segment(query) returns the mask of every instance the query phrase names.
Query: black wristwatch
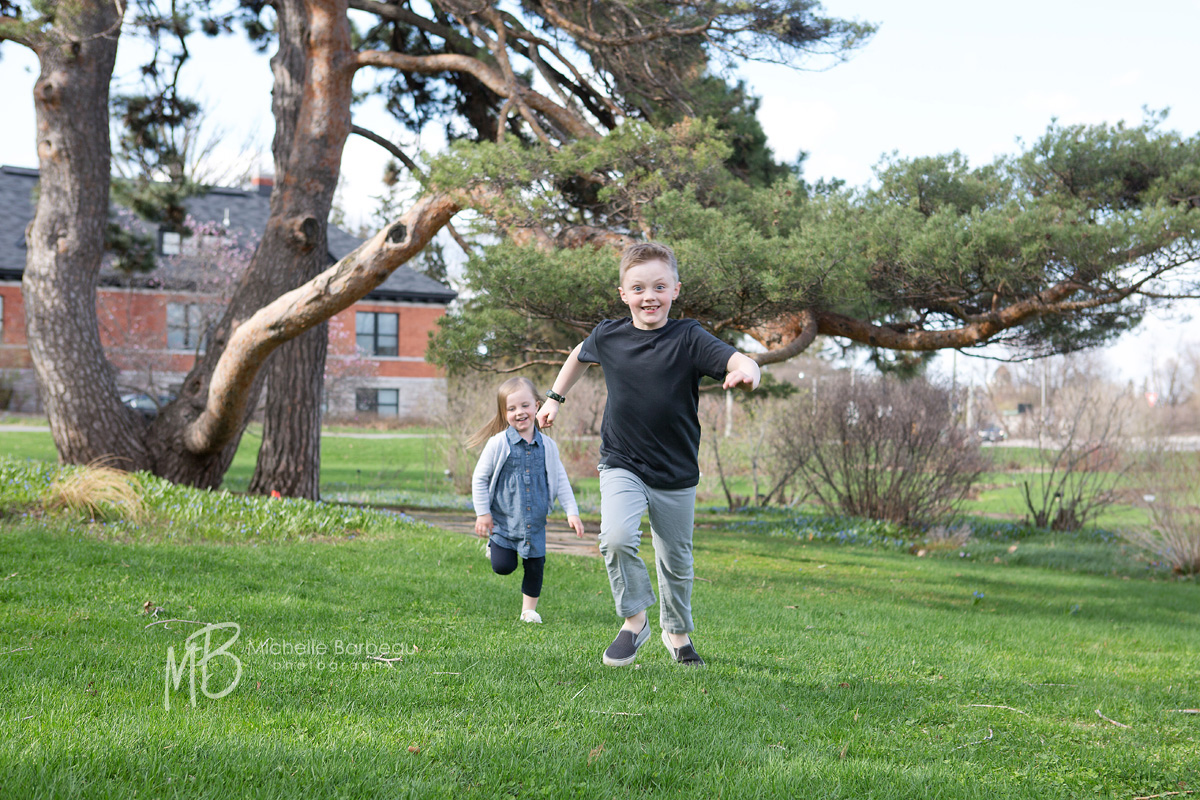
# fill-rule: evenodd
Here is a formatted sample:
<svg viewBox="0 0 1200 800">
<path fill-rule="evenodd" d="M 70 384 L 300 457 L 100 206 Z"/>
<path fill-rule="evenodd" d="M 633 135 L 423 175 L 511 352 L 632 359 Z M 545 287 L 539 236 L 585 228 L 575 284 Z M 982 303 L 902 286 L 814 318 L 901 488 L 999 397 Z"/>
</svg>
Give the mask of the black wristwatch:
<svg viewBox="0 0 1200 800">
<path fill-rule="evenodd" d="M 566 397 L 556 392 L 552 389 L 551 389 L 546 392 L 546 396 L 550 399 L 552 399 L 564 405 L 566 401 Z"/>
</svg>

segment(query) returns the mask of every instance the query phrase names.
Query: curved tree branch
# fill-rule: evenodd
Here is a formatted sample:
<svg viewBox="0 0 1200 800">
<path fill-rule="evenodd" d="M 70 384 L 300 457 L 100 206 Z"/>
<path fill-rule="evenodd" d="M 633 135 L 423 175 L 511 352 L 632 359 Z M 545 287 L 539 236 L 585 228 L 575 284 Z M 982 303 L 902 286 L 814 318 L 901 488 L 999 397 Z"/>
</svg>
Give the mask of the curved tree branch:
<svg viewBox="0 0 1200 800">
<path fill-rule="evenodd" d="M 28 31 L 30 26 L 21 19 L 6 17 L 0 17 L 0 42 L 9 41 L 26 47 L 37 53 L 39 48 L 33 36 L 29 35 Z"/>
<path fill-rule="evenodd" d="M 357 63 L 359 67 L 369 66 L 389 68 L 425 74 L 436 74 L 444 72 L 460 72 L 472 75 L 497 96 L 508 99 L 514 94 L 504 76 L 500 71 L 473 57 L 455 54 L 443 54 L 427 56 L 417 56 L 372 50 L 359 53 Z M 518 99 L 527 103 L 529 107 L 544 115 L 569 134 L 579 139 L 595 139 L 600 137 L 594 129 L 576 114 L 564 108 L 538 92 L 523 88 Z"/>
<path fill-rule="evenodd" d="M 365 138 L 382 147 L 401 162 L 416 178 L 423 186 L 427 184 L 428 177 L 412 159 L 394 143 L 382 136 L 374 132 L 356 125 L 352 125 L 351 132 Z M 473 253 L 473 249 L 470 245 L 460 234 L 452 223 L 447 222 L 445 227 L 464 253 L 469 256 Z"/>
<path fill-rule="evenodd" d="M 408 25 L 439 37 L 459 50 L 470 52 L 477 49 L 476 44 L 468 38 L 463 36 L 449 26 L 443 25 L 413 12 L 407 8 L 397 5 L 382 3 L 375 0 L 350 0 L 349 8 L 374 14 L 382 18 Z"/>
<path fill-rule="evenodd" d="M 446 194 L 437 193 L 421 198 L 413 208 L 350 254 L 310 281 L 282 295 L 256 312 L 233 331 L 212 375 L 204 411 L 186 430 L 183 441 L 189 451 L 198 454 L 211 452 L 222 447 L 243 417 L 254 378 L 267 356 L 282 344 L 350 306 L 380 284 L 398 267 L 418 254 L 461 207 L 457 200 Z"/>
<path fill-rule="evenodd" d="M 380 146 L 404 165 L 423 186 L 427 183 L 428 177 L 420 167 L 402 150 L 392 142 L 381 135 L 357 125 L 352 125 L 351 133 L 358 135 Z"/>
<path fill-rule="evenodd" d="M 954 329 L 934 331 L 924 330 L 899 331 L 894 328 L 828 311 L 817 311 L 819 334 L 845 337 L 862 344 L 900 351 L 929 351 L 941 349 L 956 349 L 983 344 L 1000 332 L 1017 326 L 1026 321 L 1045 314 L 1069 312 L 1086 306 L 1064 302 L 1072 295 L 1084 288 L 1082 284 L 1069 280 L 1058 283 L 1035 295 L 993 312 L 972 323 Z"/>
<path fill-rule="evenodd" d="M 681 37 L 704 34 L 712 25 L 716 17 L 710 16 L 702 23 L 686 28 L 678 28 L 668 25 L 657 26 L 637 35 L 611 36 L 600 34 L 589 28 L 573 22 L 562 14 L 550 0 L 544 0 L 541 5 L 547 20 L 578 38 L 596 45 L 606 47 L 626 47 L 630 45 L 646 43 L 667 37 Z"/>
<path fill-rule="evenodd" d="M 783 322 L 761 327 L 747 333 L 769 349 L 763 353 L 752 354 L 752 358 L 761 365 L 785 361 L 805 351 L 815 339 L 818 333 L 818 315 L 811 309 L 805 309 Z M 771 344 L 780 344 L 772 349 Z"/>
</svg>

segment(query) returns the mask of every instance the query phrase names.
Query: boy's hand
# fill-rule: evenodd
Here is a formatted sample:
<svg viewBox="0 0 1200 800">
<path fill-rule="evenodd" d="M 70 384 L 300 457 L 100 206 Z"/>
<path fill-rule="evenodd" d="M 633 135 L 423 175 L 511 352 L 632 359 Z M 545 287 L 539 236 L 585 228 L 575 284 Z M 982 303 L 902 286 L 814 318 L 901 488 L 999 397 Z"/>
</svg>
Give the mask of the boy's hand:
<svg viewBox="0 0 1200 800">
<path fill-rule="evenodd" d="M 724 389 L 738 388 L 748 392 L 752 391 L 757 388 L 759 375 L 753 375 L 741 370 L 735 370 L 727 373 L 723 386 Z"/>
<path fill-rule="evenodd" d="M 493 525 L 493 517 L 489 514 L 477 516 L 474 531 L 481 538 L 485 538 L 491 535 Z"/>
<path fill-rule="evenodd" d="M 582 522 L 579 516 L 575 515 L 568 516 L 568 522 L 574 531 L 577 537 L 583 538 L 585 534 Z"/>
<path fill-rule="evenodd" d="M 543 429 L 548 429 L 552 426 L 560 405 L 558 401 L 548 397 L 545 401 L 536 416 L 536 421 L 539 427 Z"/>
</svg>

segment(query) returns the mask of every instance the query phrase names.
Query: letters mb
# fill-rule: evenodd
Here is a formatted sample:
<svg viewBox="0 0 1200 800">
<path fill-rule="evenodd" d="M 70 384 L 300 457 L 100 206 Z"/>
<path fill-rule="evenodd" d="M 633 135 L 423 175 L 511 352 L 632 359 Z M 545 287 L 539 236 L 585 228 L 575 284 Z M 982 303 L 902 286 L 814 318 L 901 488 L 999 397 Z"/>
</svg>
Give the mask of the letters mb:
<svg viewBox="0 0 1200 800">
<path fill-rule="evenodd" d="M 205 696 L 211 699 L 218 699 L 227 695 L 238 685 L 242 672 L 242 662 L 228 651 L 240 636 L 240 626 L 233 622 L 209 624 L 186 639 L 184 653 L 180 662 L 176 664 L 174 646 L 168 648 L 165 672 L 164 709 L 169 711 L 171 689 L 179 690 L 184 676 L 184 671 L 188 669 L 190 703 L 193 708 L 196 704 L 196 668 L 200 669 L 200 689 Z M 208 687 L 209 679 L 209 661 L 223 657 L 232 661 L 236 671 L 230 683 L 219 692 L 211 692 Z M 232 635 L 215 649 L 212 645 L 213 633 L 232 628 Z M 198 641 L 202 636 L 203 642 L 202 646 Z"/>
</svg>

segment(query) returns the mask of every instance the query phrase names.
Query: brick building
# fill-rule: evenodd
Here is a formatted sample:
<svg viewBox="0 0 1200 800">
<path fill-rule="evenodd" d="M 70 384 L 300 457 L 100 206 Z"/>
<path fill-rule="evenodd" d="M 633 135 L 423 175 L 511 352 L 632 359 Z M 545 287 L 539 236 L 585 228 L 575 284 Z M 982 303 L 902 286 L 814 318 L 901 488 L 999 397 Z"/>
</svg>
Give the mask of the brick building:
<svg viewBox="0 0 1200 800">
<path fill-rule="evenodd" d="M 256 179 L 253 190 L 213 188 L 187 202 L 189 215 L 198 225 L 196 235 L 185 237 L 168 229 L 153 229 L 121 212 L 113 217 L 156 238 L 159 264 L 152 272 L 129 275 L 115 269 L 109 258 L 102 268 L 97 303 L 102 340 L 123 392 L 158 397 L 175 391 L 201 351 L 206 330 L 219 315 L 246 256 L 269 217 L 270 179 Z M 457 294 L 440 282 L 402 266 L 366 297 L 330 320 L 325 402 L 327 413 L 339 415 L 366 414 L 403 418 L 420 417 L 431 405 L 445 401 L 445 376 L 424 359 L 429 333 Z M 26 258 L 25 229 L 32 219 L 38 171 L 5 166 L 0 167 L 0 407 L 30 413 L 41 409 L 26 338 L 21 283 Z M 329 264 L 351 252 L 361 241 L 332 225 L 328 231 Z"/>
</svg>

